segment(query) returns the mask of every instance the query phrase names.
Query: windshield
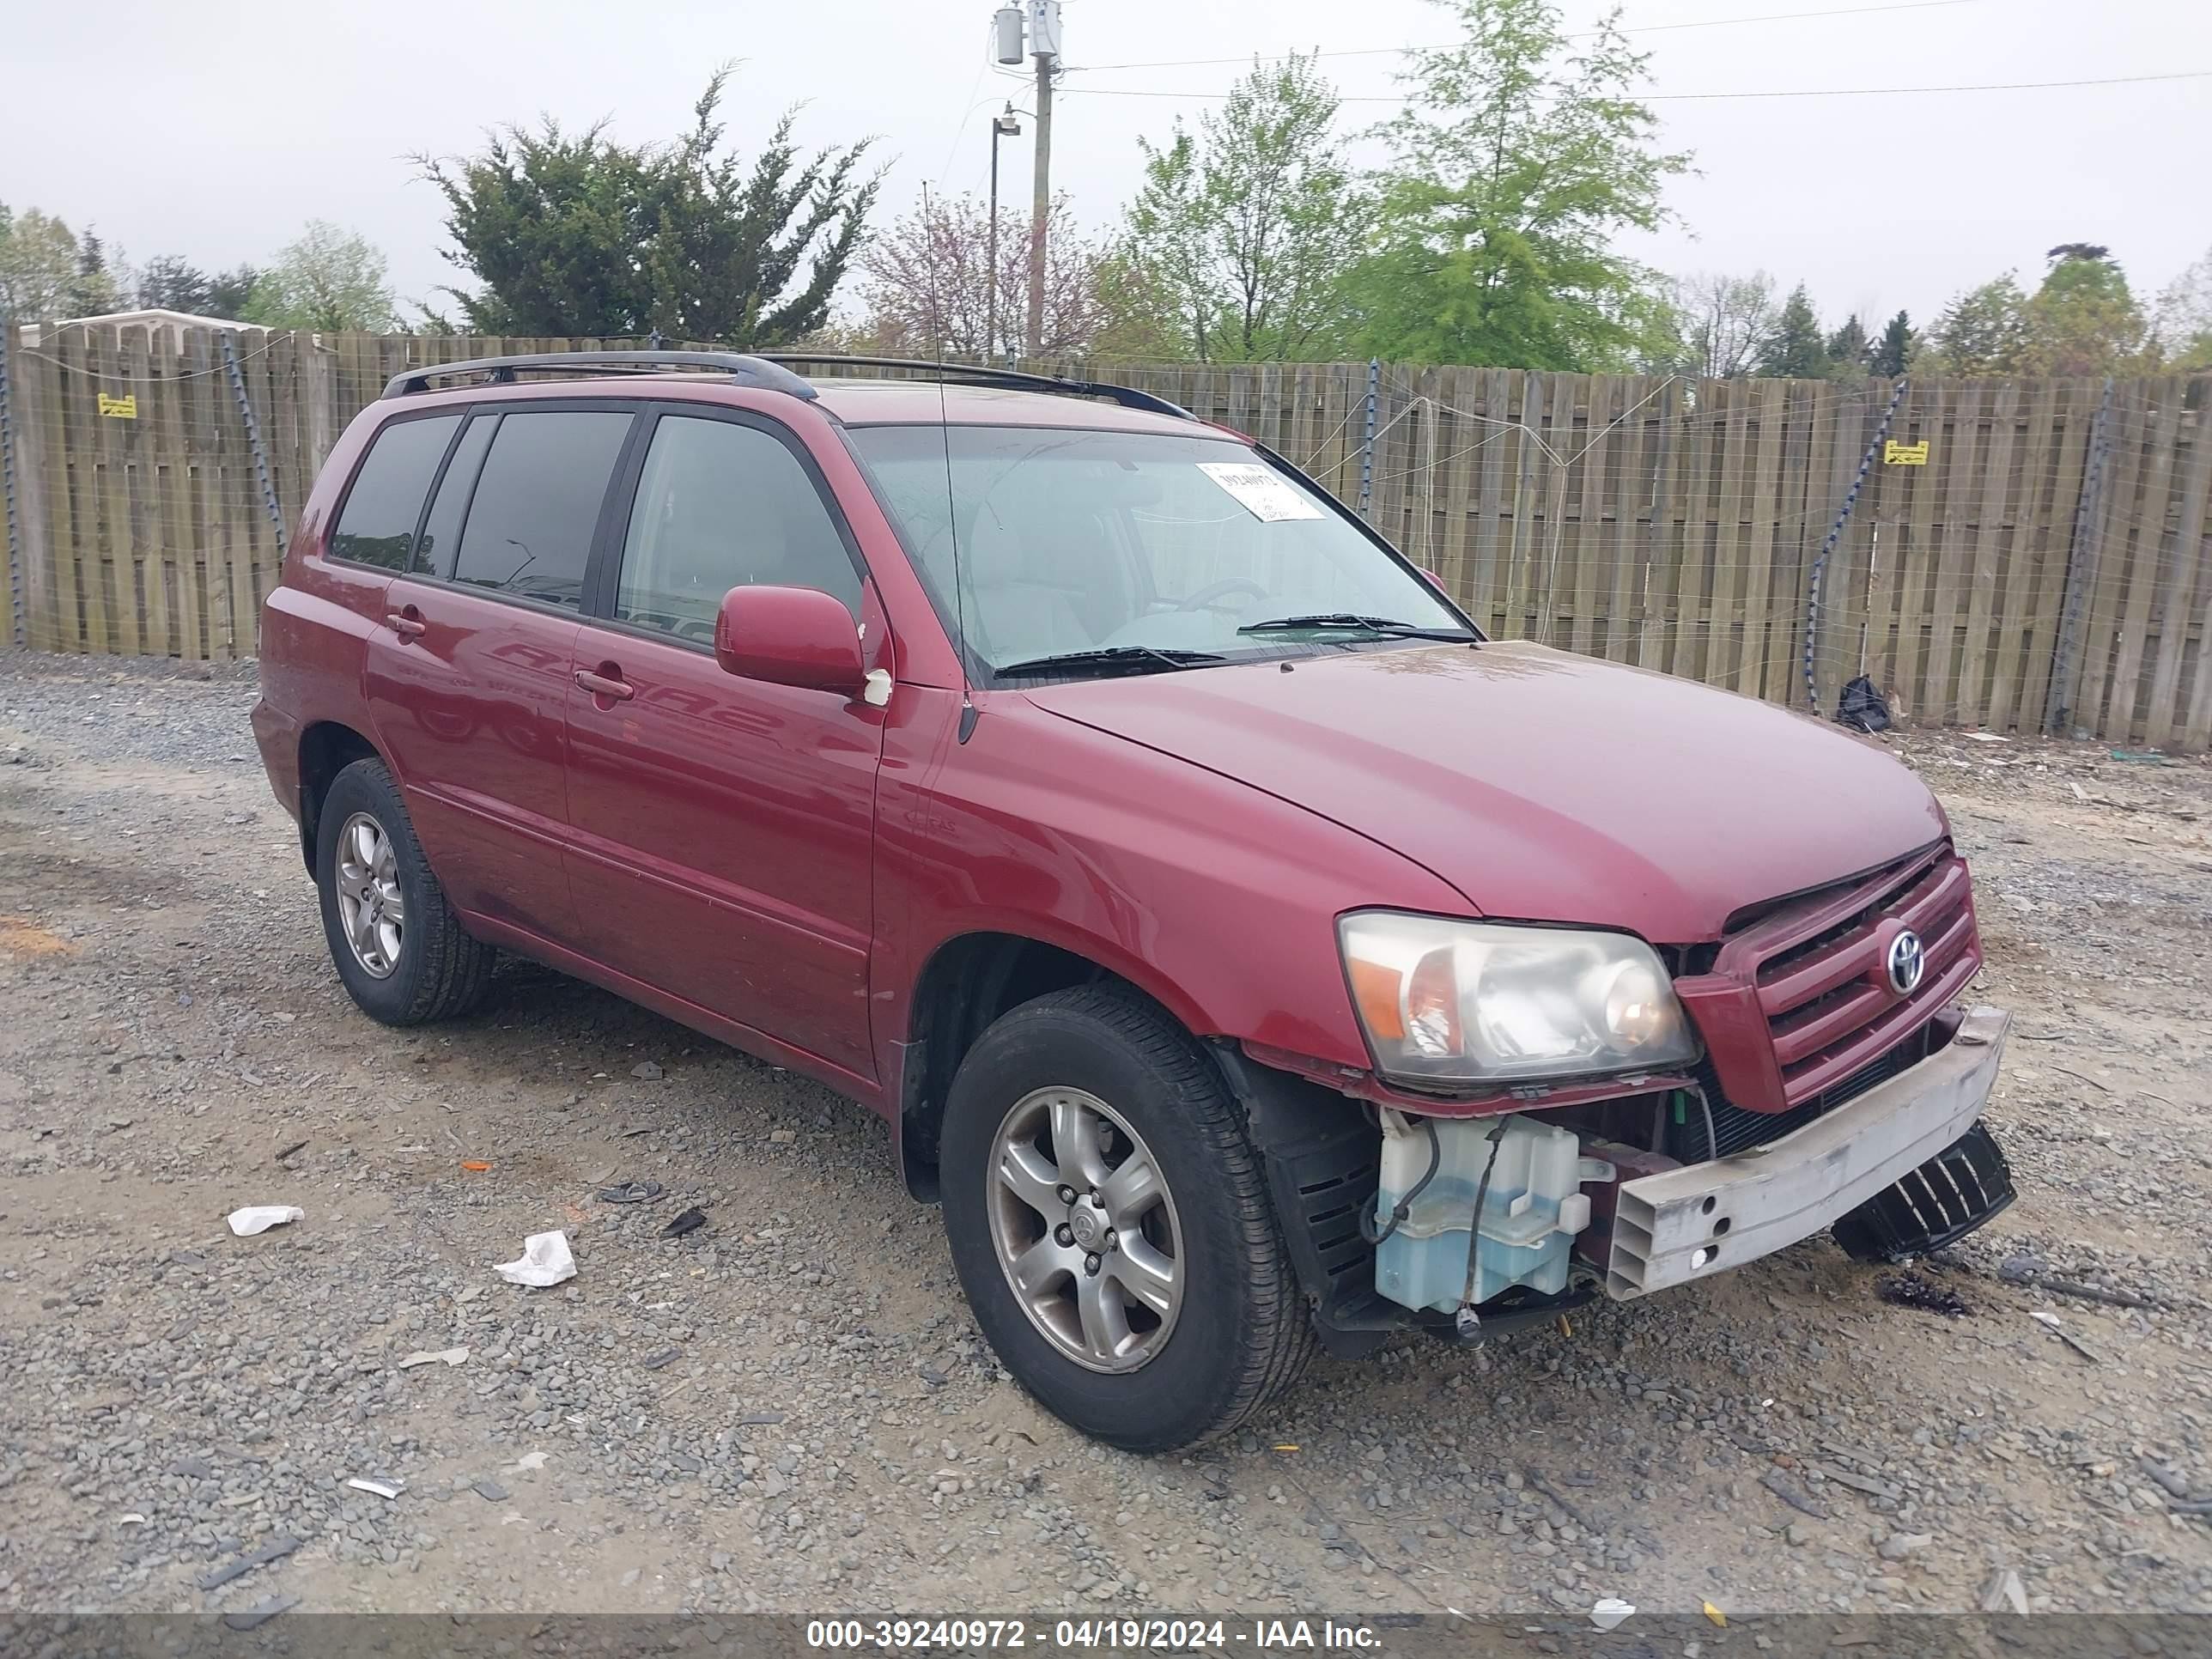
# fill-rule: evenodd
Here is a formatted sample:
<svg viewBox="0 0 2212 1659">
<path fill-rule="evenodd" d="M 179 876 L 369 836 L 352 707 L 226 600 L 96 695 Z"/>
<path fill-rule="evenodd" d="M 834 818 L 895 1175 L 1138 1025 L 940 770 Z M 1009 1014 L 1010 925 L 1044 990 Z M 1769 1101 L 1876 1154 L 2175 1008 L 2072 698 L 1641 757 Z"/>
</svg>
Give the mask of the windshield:
<svg viewBox="0 0 2212 1659">
<path fill-rule="evenodd" d="M 851 428 L 848 434 L 905 546 L 950 620 L 957 532 L 961 594 L 957 611 L 970 649 L 995 671 L 1078 653 L 1105 653 L 1135 672 L 1219 659 L 1281 654 L 1285 645 L 1340 648 L 1390 636 L 1382 623 L 1474 637 L 1420 576 L 1396 563 L 1331 506 L 1235 441 L 1190 435 L 1018 428 L 898 425 Z"/>
</svg>

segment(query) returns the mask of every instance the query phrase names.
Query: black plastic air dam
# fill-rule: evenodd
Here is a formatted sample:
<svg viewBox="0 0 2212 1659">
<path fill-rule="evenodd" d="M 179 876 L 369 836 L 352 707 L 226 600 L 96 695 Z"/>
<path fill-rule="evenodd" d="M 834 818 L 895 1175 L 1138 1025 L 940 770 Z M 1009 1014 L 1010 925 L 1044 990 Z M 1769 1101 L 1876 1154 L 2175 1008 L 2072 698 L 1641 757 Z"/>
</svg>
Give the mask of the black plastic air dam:
<svg viewBox="0 0 2212 1659">
<path fill-rule="evenodd" d="M 1937 1250 L 1976 1230 L 2009 1206 L 2015 1195 L 2007 1161 L 1985 1121 L 1978 1121 L 1952 1146 L 1835 1221 L 1831 1231 L 1838 1245 L 1860 1261 L 1893 1263 Z"/>
</svg>

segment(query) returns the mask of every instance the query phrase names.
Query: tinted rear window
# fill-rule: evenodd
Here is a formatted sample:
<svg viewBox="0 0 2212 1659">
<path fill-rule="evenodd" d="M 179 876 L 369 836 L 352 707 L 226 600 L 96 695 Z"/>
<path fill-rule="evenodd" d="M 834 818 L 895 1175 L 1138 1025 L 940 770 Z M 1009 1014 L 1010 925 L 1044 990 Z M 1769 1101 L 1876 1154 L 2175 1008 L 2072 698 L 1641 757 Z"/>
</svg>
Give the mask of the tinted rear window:
<svg viewBox="0 0 2212 1659">
<path fill-rule="evenodd" d="M 416 527 L 434 475 L 461 417 L 455 415 L 396 422 L 377 434 L 349 490 L 330 542 L 331 556 L 396 570 L 406 567 Z"/>
<path fill-rule="evenodd" d="M 514 411 L 504 415 L 478 477 L 457 553 L 454 580 L 544 602 L 579 608 L 591 545 L 606 488 L 633 416 L 627 411 Z"/>
<path fill-rule="evenodd" d="M 410 569 L 449 577 L 454 561 L 454 547 L 483 457 L 500 422 L 496 415 L 479 415 L 473 419 L 451 454 L 416 545 Z"/>
</svg>

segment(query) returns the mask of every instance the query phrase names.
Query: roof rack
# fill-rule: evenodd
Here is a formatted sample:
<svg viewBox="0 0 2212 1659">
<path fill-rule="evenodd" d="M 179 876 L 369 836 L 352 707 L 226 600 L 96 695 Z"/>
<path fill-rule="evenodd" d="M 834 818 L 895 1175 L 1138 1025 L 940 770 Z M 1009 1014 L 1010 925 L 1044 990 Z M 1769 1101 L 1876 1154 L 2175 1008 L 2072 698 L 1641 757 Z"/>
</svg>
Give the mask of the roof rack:
<svg viewBox="0 0 2212 1659">
<path fill-rule="evenodd" d="M 973 384 L 1106 398 L 1121 406 L 1150 411 L 1188 421 L 1198 419 L 1191 411 L 1164 398 L 1129 386 L 1025 373 L 981 365 L 855 355 L 775 352 L 758 354 L 763 362 L 778 366 L 801 364 L 921 370 L 924 379 L 944 380 L 956 377 Z"/>
<path fill-rule="evenodd" d="M 572 376 L 636 374 L 670 368 L 725 370 L 737 385 L 780 392 L 811 401 L 817 394 L 812 386 L 779 362 L 760 356 L 720 351 L 644 349 L 628 351 L 527 354 L 420 366 L 393 377 L 384 390 L 385 398 L 428 392 L 432 380 L 480 374 L 495 385 L 515 384 L 517 370 L 558 371 Z"/>
</svg>

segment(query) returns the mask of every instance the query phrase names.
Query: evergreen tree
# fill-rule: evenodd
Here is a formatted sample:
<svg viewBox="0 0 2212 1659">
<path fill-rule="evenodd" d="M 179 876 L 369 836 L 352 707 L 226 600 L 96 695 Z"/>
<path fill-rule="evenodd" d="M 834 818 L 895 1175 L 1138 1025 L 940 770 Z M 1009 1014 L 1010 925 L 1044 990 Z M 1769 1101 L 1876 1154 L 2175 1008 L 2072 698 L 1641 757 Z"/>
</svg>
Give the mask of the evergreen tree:
<svg viewBox="0 0 2212 1659">
<path fill-rule="evenodd" d="M 118 310 L 123 305 L 123 289 L 109 266 L 106 246 L 96 232 L 89 228 L 78 237 L 76 267 L 63 301 L 68 316 L 82 318 L 100 315 Z"/>
<path fill-rule="evenodd" d="M 1756 373 L 1765 376 L 1795 378 L 1820 378 L 1827 374 L 1830 364 L 1827 346 L 1805 285 L 1801 282 L 1789 295 L 1757 360 Z"/>
<path fill-rule="evenodd" d="M 1827 339 L 1828 374 L 1832 379 L 1851 380 L 1863 378 L 1868 373 L 1869 339 L 1856 312 Z"/>
<path fill-rule="evenodd" d="M 425 175 L 445 197 L 456 260 L 483 285 L 477 294 L 455 294 L 467 326 L 481 332 L 528 335 L 634 336 L 651 333 L 762 347 L 793 343 L 824 325 L 831 297 L 854 257 L 879 186 L 860 173 L 866 143 L 803 156 L 792 137 L 797 112 L 785 114 L 749 167 L 725 151 L 720 108 L 730 71 L 718 70 L 695 106 L 693 125 L 670 146 L 618 145 L 598 125 L 572 135 L 549 118 L 535 131 L 510 127 L 467 160 L 422 162 Z"/>
<path fill-rule="evenodd" d="M 1990 376 L 2015 373 L 2026 340 L 2025 295 L 2010 272 L 1960 295 L 1944 310 L 1929 332 L 1929 342 L 1942 373 L 1964 376 Z"/>
<path fill-rule="evenodd" d="M 149 258 L 139 272 L 136 301 L 140 307 L 170 310 L 193 315 L 211 314 L 209 306 L 210 280 L 205 273 L 179 255 L 161 255 Z"/>
<path fill-rule="evenodd" d="M 1902 309 L 1887 322 L 1882 333 L 1869 352 L 1869 368 L 1874 374 L 1892 380 L 1904 374 L 1912 355 L 1915 339 L 1907 313 Z"/>
<path fill-rule="evenodd" d="M 251 264 L 243 264 L 210 278 L 205 304 L 206 314 L 222 319 L 242 319 L 242 314 L 264 271 Z"/>
</svg>

